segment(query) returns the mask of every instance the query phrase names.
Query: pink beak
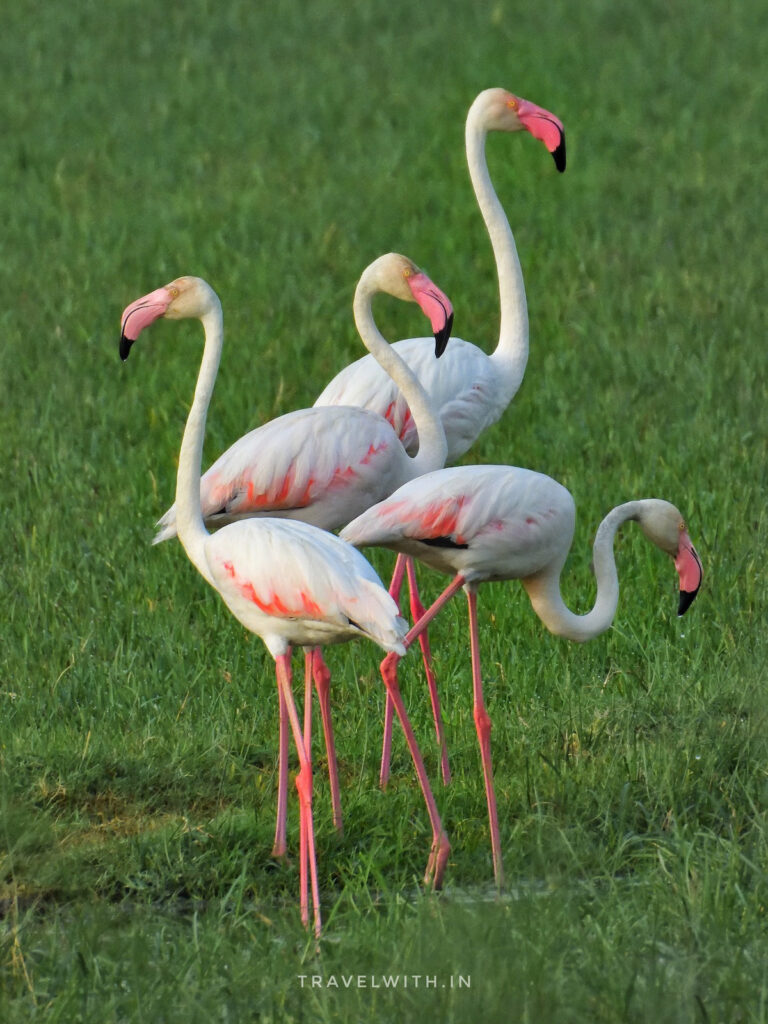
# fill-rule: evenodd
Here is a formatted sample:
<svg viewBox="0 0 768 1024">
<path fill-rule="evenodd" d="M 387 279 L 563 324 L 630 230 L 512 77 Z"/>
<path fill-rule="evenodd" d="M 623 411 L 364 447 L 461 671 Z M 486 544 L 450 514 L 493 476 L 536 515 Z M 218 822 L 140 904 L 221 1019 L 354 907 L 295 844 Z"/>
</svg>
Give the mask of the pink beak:
<svg viewBox="0 0 768 1024">
<path fill-rule="evenodd" d="M 415 300 L 430 321 L 435 339 L 435 354 L 438 359 L 444 351 L 450 337 L 453 323 L 453 308 L 449 299 L 422 271 L 411 276 L 407 280 Z"/>
<path fill-rule="evenodd" d="M 682 616 L 690 606 L 696 597 L 702 582 L 703 573 L 701 561 L 687 533 L 683 531 L 680 536 L 678 552 L 675 562 L 675 567 L 678 573 L 680 582 L 680 598 L 678 610 L 678 616 Z"/>
<path fill-rule="evenodd" d="M 562 123 L 557 117 L 546 110 L 529 101 L 519 98 L 519 106 L 517 113 L 520 123 L 537 139 L 543 142 L 548 150 L 552 155 L 558 171 L 563 172 L 566 166 L 566 149 L 564 129 Z"/>
<path fill-rule="evenodd" d="M 132 345 L 143 329 L 165 314 L 172 299 L 166 287 L 162 287 L 128 305 L 122 314 L 122 325 L 119 352 L 121 358 L 124 362 L 129 354 Z"/>
</svg>

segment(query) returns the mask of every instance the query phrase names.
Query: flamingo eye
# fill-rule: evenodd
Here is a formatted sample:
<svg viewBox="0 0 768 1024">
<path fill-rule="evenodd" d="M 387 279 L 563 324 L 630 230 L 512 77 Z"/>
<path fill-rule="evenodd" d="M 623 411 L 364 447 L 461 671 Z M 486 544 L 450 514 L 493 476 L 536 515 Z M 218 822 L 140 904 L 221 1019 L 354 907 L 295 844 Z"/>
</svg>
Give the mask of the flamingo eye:
<svg viewBox="0 0 768 1024">
<path fill-rule="evenodd" d="M 406 267 L 403 271 L 403 275 L 405 279 L 407 279 L 413 275 L 414 271 L 412 267 Z"/>
<path fill-rule="evenodd" d="M 177 298 L 181 292 L 177 286 L 171 286 L 168 290 L 173 299 Z"/>
<path fill-rule="evenodd" d="M 686 528 L 685 522 L 682 519 L 679 523 L 678 528 L 680 532 L 685 532 Z"/>
<path fill-rule="evenodd" d="M 513 112 L 517 113 L 519 109 L 519 101 L 514 97 L 510 97 L 507 101 L 507 106 L 512 109 Z"/>
</svg>

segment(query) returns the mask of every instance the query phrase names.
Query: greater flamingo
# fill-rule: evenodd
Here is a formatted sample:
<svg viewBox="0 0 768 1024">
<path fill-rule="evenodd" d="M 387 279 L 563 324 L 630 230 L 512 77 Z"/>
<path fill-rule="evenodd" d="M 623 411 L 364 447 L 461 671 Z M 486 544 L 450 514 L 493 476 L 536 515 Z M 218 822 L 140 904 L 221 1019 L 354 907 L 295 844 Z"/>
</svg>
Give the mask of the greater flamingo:
<svg viewBox="0 0 768 1024">
<path fill-rule="evenodd" d="M 200 480 L 202 514 L 208 525 L 266 516 L 298 520 L 329 530 L 340 527 L 411 478 L 445 465 L 446 443 L 441 423 L 417 378 L 377 330 L 371 308 L 374 295 L 383 292 L 405 301 L 416 302 L 430 321 L 434 334 L 432 358 L 442 355 L 450 336 L 453 314 L 450 300 L 406 257 L 392 252 L 375 260 L 361 275 L 354 297 L 354 319 L 363 342 L 386 374 L 391 376 L 408 396 L 423 442 L 415 456 L 409 455 L 389 422 L 375 412 L 355 407 L 311 408 L 285 414 L 244 435 L 216 460 Z M 305 672 L 314 676 L 325 733 L 334 821 L 339 832 L 342 827 L 341 803 L 330 710 L 329 673 L 320 654 L 305 651 Z M 280 756 L 278 809 L 274 853 L 279 857 L 285 850 L 284 806 L 287 787 L 286 757 Z M 155 544 L 176 535 L 176 506 L 161 517 Z"/>
<path fill-rule="evenodd" d="M 183 277 L 131 303 L 123 312 L 120 354 L 124 360 L 140 332 L 159 317 L 173 319 L 196 318 L 204 324 L 205 342 L 199 375 L 180 450 L 176 491 L 176 523 L 179 539 L 193 564 L 244 626 L 261 637 L 276 663 L 277 684 L 290 724 L 301 767 L 296 782 L 300 803 L 300 881 L 302 921 L 308 925 L 307 866 L 311 883 L 315 930 L 319 934 L 321 923 L 315 851 L 308 718 L 302 731 L 291 689 L 290 655 L 293 644 L 309 648 L 366 636 L 393 653 L 404 654 L 403 637 L 406 627 L 394 602 L 367 561 L 349 545 L 334 536 L 306 523 L 264 518 L 235 522 L 211 535 L 206 530 L 200 498 L 200 474 L 206 416 L 217 373 L 223 341 L 223 321 L 220 301 L 207 282 L 195 277 Z M 392 695 L 413 759 L 434 831 L 426 878 L 439 888 L 449 848 L 416 741 L 395 681 Z"/>
<path fill-rule="evenodd" d="M 426 337 L 398 341 L 392 346 L 417 375 L 442 419 L 448 447 L 447 461 L 453 462 L 466 452 L 483 431 L 499 419 L 521 385 L 528 357 L 528 318 L 523 276 L 513 236 L 503 208 L 492 186 L 485 155 L 485 141 L 489 131 L 517 132 L 524 129 L 543 142 L 553 155 L 558 171 L 565 170 L 565 136 L 562 124 L 555 115 L 500 88 L 483 90 L 472 103 L 466 121 L 466 151 L 471 181 L 491 242 L 497 269 L 501 315 L 498 344 L 490 356 L 473 344 L 454 337 L 444 357 L 437 363 L 432 356 L 432 341 Z M 327 384 L 314 406 L 357 406 L 374 410 L 389 420 L 409 451 L 418 450 L 420 433 L 406 395 L 369 355 L 350 364 Z"/>
<path fill-rule="evenodd" d="M 410 482 L 350 523 L 339 535 L 357 546 L 380 545 L 414 557 L 441 572 L 455 574 L 451 583 L 407 635 L 404 646 L 408 647 L 454 593 L 463 586 L 468 596 L 475 724 L 480 746 L 488 809 L 496 885 L 503 886 L 503 872 L 490 749 L 490 720 L 483 701 L 476 609 L 476 588 L 482 581 L 520 579 L 539 618 L 551 632 L 582 643 L 609 628 L 618 604 L 619 587 L 613 551 L 614 536 L 622 522 L 636 520 L 646 537 L 674 559 L 680 582 L 679 616 L 686 612 L 701 586 L 702 566 L 680 513 L 671 503 L 658 499 L 635 500 L 619 505 L 604 518 L 597 531 L 593 549 L 593 564 L 598 591 L 592 611 L 577 616 L 565 606 L 560 593 L 560 577 L 572 542 L 576 507 L 568 490 L 548 476 L 521 468 L 477 465 L 439 470 Z M 396 681 L 399 653 L 390 652 L 380 666 L 388 687 Z M 381 773 L 389 772 L 389 747 L 384 750 Z"/>
<path fill-rule="evenodd" d="M 476 346 L 456 337 L 440 362 L 433 360 L 429 338 L 414 338 L 398 342 L 393 346 L 420 379 L 442 419 L 448 445 L 447 464 L 455 461 L 468 450 L 482 432 L 498 420 L 520 387 L 528 359 L 528 317 L 523 277 L 512 231 L 492 184 L 485 155 L 485 140 L 489 131 L 515 132 L 524 129 L 543 142 L 553 155 L 558 172 L 566 169 L 565 133 L 560 119 L 547 111 L 498 87 L 480 92 L 469 109 L 465 128 L 466 152 L 471 182 L 490 238 L 497 270 L 501 316 L 497 348 L 489 355 Z M 326 387 L 314 405 L 355 405 L 374 410 L 389 419 L 408 450 L 417 450 L 420 436 L 406 397 L 369 355 L 347 366 Z M 399 556 L 390 591 L 398 601 L 403 577 L 407 571 L 414 622 L 425 612 L 417 591 L 413 564 Z M 419 637 L 435 716 L 435 727 L 440 738 L 440 713 L 426 631 Z M 441 744 L 443 781 L 450 778 L 445 745 Z M 386 708 L 385 729 L 391 728 L 391 707 Z"/>
</svg>

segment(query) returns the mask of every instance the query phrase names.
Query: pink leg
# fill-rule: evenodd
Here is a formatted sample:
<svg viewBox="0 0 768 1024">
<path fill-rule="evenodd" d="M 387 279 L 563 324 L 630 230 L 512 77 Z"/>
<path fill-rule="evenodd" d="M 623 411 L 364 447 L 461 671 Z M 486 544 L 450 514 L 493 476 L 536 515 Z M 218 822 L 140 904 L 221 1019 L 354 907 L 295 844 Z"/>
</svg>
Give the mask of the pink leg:
<svg viewBox="0 0 768 1024">
<path fill-rule="evenodd" d="M 444 732 L 444 727 L 436 682 L 433 670 L 431 652 L 426 628 L 418 637 L 421 650 L 430 697 L 437 739 L 440 752 L 442 781 L 445 785 L 449 784 L 451 779 Z M 407 557 L 406 566 L 409 586 L 411 614 L 414 624 L 420 621 L 426 611 L 420 599 L 414 563 L 413 558 Z"/>
<path fill-rule="evenodd" d="M 404 642 L 407 649 L 436 616 L 442 608 L 450 599 L 464 584 L 464 577 L 459 573 L 431 606 L 425 611 L 407 634 Z M 388 697 L 385 709 L 385 727 L 380 774 L 380 787 L 385 788 L 389 778 L 391 743 L 391 710 Z M 389 710 L 389 733 L 387 729 L 387 714 Z"/>
<path fill-rule="evenodd" d="M 425 877 L 425 885 L 432 883 L 435 889 L 441 888 L 442 880 L 450 849 L 448 838 L 441 821 L 418 746 L 400 694 L 397 676 L 398 655 L 390 652 L 381 663 L 382 677 L 403 729 L 427 807 L 433 832 L 433 840 Z"/>
<path fill-rule="evenodd" d="M 305 651 L 305 677 L 304 700 L 304 712 L 303 735 L 304 743 L 307 754 L 311 760 L 311 731 L 312 709 L 312 651 Z"/>
<path fill-rule="evenodd" d="M 380 768 L 380 788 L 385 789 L 387 785 L 390 771 L 391 757 L 392 728 L 394 708 L 389 693 L 387 693 L 385 703 L 384 728 L 382 752 Z"/>
<path fill-rule="evenodd" d="M 385 710 L 382 755 L 380 770 L 380 785 L 382 789 L 386 788 L 389 776 L 391 756 L 391 749 L 393 714 L 393 706 L 388 692 L 385 701 Z M 400 605 L 400 597 L 406 569 L 406 565 L 409 560 L 408 556 L 399 553 L 397 557 L 395 567 L 389 589 L 390 596 L 394 599 L 399 609 Z"/>
<path fill-rule="evenodd" d="M 304 707 L 303 736 L 304 748 L 311 762 L 311 735 L 312 713 L 312 675 L 311 652 L 305 650 Z M 308 847 L 306 829 L 300 827 L 300 852 L 299 856 L 300 872 L 300 890 L 306 904 L 308 855 Z"/>
<path fill-rule="evenodd" d="M 279 656 L 276 660 L 276 668 L 278 683 L 284 693 L 287 712 L 300 764 L 300 770 L 296 780 L 300 804 L 300 829 L 305 835 L 302 849 L 306 851 L 309 861 L 314 917 L 314 933 L 319 936 L 321 925 L 312 804 L 312 773 L 311 762 L 307 754 L 300 723 L 291 688 L 290 652 Z M 306 864 L 302 862 L 300 872 L 300 902 L 302 922 L 308 927 L 309 923 L 308 903 L 306 888 Z"/>
<path fill-rule="evenodd" d="M 330 672 L 323 658 L 320 648 L 315 648 L 311 653 L 314 681 L 318 696 L 325 739 L 329 778 L 331 789 L 332 809 L 334 826 L 339 834 L 343 834 L 343 829 L 340 790 L 333 726 L 331 717 L 330 698 Z"/>
<path fill-rule="evenodd" d="M 469 610 L 472 670 L 473 680 L 473 712 L 481 752 L 488 809 L 495 878 L 498 889 L 502 889 L 504 882 L 500 839 L 490 745 L 491 721 L 485 708 L 481 678 L 476 604 L 477 600 L 476 590 L 470 588 L 467 594 Z"/>
<path fill-rule="evenodd" d="M 399 608 L 400 595 L 405 574 L 408 556 L 402 554 L 398 554 L 389 589 L 390 596 L 395 600 Z"/>
<path fill-rule="evenodd" d="M 279 709 L 279 737 L 278 760 L 278 792 L 276 825 L 274 843 L 272 851 L 272 857 L 284 857 L 287 849 L 286 838 L 286 826 L 288 779 L 288 734 L 289 724 L 283 691 L 278 683 Z"/>
</svg>

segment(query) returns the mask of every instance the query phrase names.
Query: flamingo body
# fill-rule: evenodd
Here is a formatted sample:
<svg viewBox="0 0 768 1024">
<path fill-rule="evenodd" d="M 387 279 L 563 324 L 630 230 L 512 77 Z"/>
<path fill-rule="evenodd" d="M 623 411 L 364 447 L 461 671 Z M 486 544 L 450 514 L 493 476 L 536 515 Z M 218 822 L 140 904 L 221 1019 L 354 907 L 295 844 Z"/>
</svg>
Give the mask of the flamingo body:
<svg viewBox="0 0 768 1024">
<path fill-rule="evenodd" d="M 559 581 L 572 542 L 575 520 L 575 505 L 568 489 L 544 474 L 517 467 L 480 465 L 456 467 L 435 471 L 405 485 L 353 521 L 339 535 L 357 546 L 380 545 L 410 554 L 439 571 L 459 574 L 467 587 L 491 580 L 521 579 L 538 615 L 550 630 L 578 641 L 590 639 L 609 627 L 617 608 L 619 587 L 612 550 L 616 529 L 626 520 L 636 520 L 652 543 L 674 558 L 681 586 L 681 615 L 697 595 L 702 576 L 701 564 L 678 509 L 662 499 L 640 499 L 615 507 L 602 521 L 594 542 L 594 566 L 599 590 L 593 610 L 584 615 L 575 615 L 566 608 L 560 596 Z"/>
<path fill-rule="evenodd" d="M 446 436 L 448 452 L 446 461 L 453 462 L 466 453 L 480 434 L 499 419 L 511 399 L 493 355 L 489 356 L 476 346 L 454 336 L 440 361 L 434 359 L 433 344 L 429 338 L 415 338 L 399 341 L 392 346 L 418 378 L 439 414 Z M 409 454 L 414 454 L 419 448 L 418 432 L 406 399 L 369 354 L 348 365 L 330 382 L 315 402 L 315 406 L 357 406 L 375 412 L 387 419 Z"/>
<path fill-rule="evenodd" d="M 209 536 L 204 548 L 213 583 L 229 609 L 245 627 L 262 638 L 274 658 L 284 653 L 292 646 L 312 646 L 340 643 L 366 636 L 386 650 L 405 654 L 402 642 L 407 626 L 370 563 L 355 549 L 332 534 L 300 522 L 289 522 L 278 519 L 257 519 L 233 523 Z"/>
<path fill-rule="evenodd" d="M 410 476 L 412 462 L 390 424 L 378 414 L 361 408 L 337 407 L 320 409 L 311 408 L 287 413 L 249 432 L 227 449 L 202 476 L 200 483 L 202 513 L 208 525 L 219 525 L 245 518 L 267 516 L 301 521 L 328 530 L 335 530 L 390 493 Z M 175 504 L 160 520 L 154 544 L 173 537 L 176 532 Z"/>
<path fill-rule="evenodd" d="M 396 491 L 390 497 L 362 514 L 341 533 L 350 543 L 390 547 L 410 555 L 441 572 L 460 573 L 467 583 L 529 577 L 551 567 L 563 566 L 574 534 L 575 504 L 567 489 L 547 475 L 516 467 L 477 465 L 448 469 L 428 474 Z"/>
</svg>

